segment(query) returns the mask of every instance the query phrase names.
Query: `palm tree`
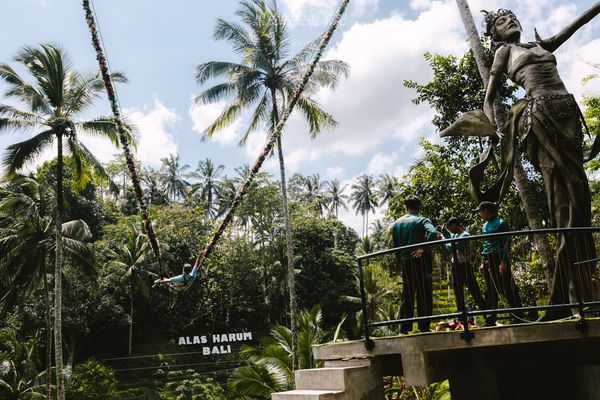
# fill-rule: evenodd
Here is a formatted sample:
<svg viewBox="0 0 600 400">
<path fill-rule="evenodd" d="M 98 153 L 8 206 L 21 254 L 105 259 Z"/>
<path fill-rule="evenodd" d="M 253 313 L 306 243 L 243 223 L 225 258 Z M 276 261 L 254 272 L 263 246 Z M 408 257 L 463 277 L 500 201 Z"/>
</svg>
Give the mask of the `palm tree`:
<svg viewBox="0 0 600 400">
<path fill-rule="evenodd" d="M 328 206 L 330 212 L 335 214 L 336 218 L 338 218 L 338 211 L 340 207 L 344 208 L 347 212 L 348 208 L 346 202 L 349 197 L 344 192 L 347 186 L 348 185 L 341 185 L 339 179 L 334 179 L 334 180 L 326 182 L 326 186 L 327 188 L 325 192 L 326 197 Z"/>
<path fill-rule="evenodd" d="M 161 168 L 161 184 L 163 188 L 163 192 L 175 202 L 179 199 L 183 198 L 190 184 L 189 182 L 184 179 L 186 176 L 185 171 L 190 168 L 188 164 L 180 165 L 179 155 L 170 154 L 168 157 L 160 159 L 162 163 Z"/>
<path fill-rule="evenodd" d="M 150 244 L 147 240 L 145 233 L 135 224 L 131 223 L 128 228 L 127 234 L 124 242 L 117 243 L 115 250 L 108 250 L 108 255 L 112 259 L 109 264 L 112 267 L 117 268 L 123 282 L 127 284 L 130 298 L 129 338 L 128 345 L 128 354 L 131 356 L 133 327 L 134 301 L 135 292 L 141 293 L 143 297 L 148 297 L 149 293 L 149 279 L 157 275 L 152 271 L 156 269 L 156 265 L 153 261 L 153 254 L 150 248 Z"/>
<path fill-rule="evenodd" d="M 159 205 L 163 205 L 168 204 L 169 199 L 166 194 L 161 188 L 161 177 L 158 171 L 150 167 L 151 168 L 144 169 L 141 177 L 141 181 L 144 186 L 144 190 L 147 195 L 148 200 L 148 204 Z"/>
<path fill-rule="evenodd" d="M 57 161 L 55 235 L 56 245 L 55 268 L 55 300 L 54 321 L 55 351 L 58 400 L 64 400 L 64 373 L 62 355 L 62 282 L 63 244 L 62 235 L 64 146 L 71 155 L 69 162 L 73 173 L 73 182 L 81 189 L 91 178 L 94 170 L 102 173 L 103 169 L 100 163 L 79 140 L 78 133 L 86 133 L 108 137 L 117 147 L 119 143 L 114 118 L 99 118 L 87 121 L 80 121 L 78 116 L 87 110 L 99 96 L 103 89 L 103 82 L 97 73 L 89 76 L 73 70 L 63 50 L 56 46 L 45 44 L 38 47 L 25 47 L 15 56 L 15 61 L 23 66 L 33 78 L 32 83 L 25 80 L 8 64 L 0 64 L 0 77 L 9 88 L 5 95 L 28 108 L 24 110 L 8 105 L 0 104 L 0 132 L 18 131 L 27 132 L 33 129 L 40 130 L 32 137 L 24 141 L 8 146 L 3 162 L 11 175 L 33 160 L 44 150 L 51 147 L 55 140 L 57 145 Z M 121 75 L 115 75 L 116 80 L 125 81 Z"/>
<path fill-rule="evenodd" d="M 253 398 L 269 398 L 272 392 L 290 390 L 294 384 L 294 370 L 292 360 L 293 348 L 291 330 L 278 324 L 271 331 L 270 336 L 261 338 L 258 347 L 243 345 L 239 353 L 250 365 L 238 368 L 233 372 L 229 383 L 235 393 L 242 396 L 249 395 Z M 335 330 L 326 330 L 322 328 L 322 315 L 320 306 L 316 305 L 310 310 L 301 311 L 298 316 L 298 366 L 301 370 L 321 367 L 324 363 L 314 358 L 312 350 L 314 345 L 337 340 L 341 331 L 340 326 L 344 321 L 343 319 Z"/>
<path fill-rule="evenodd" d="M 368 321 L 373 322 L 384 320 L 389 315 L 388 310 L 393 299 L 395 281 L 380 264 L 373 263 L 365 266 L 363 274 L 365 294 L 366 296 L 366 306 Z M 345 301 L 357 305 L 361 303 L 360 297 L 352 296 L 341 296 Z M 362 324 L 363 318 L 363 311 L 359 310 L 356 314 L 356 321 Z"/>
<path fill-rule="evenodd" d="M 389 173 L 380 176 L 379 180 L 377 182 L 377 190 L 376 194 L 379 201 L 379 207 L 381 207 L 387 203 L 396 195 L 398 194 L 398 187 L 399 183 L 396 177 Z"/>
<path fill-rule="evenodd" d="M 389 231 L 390 221 L 386 220 L 380 218 L 371 223 L 370 229 L 371 233 L 371 238 L 373 245 L 375 251 L 384 249 L 388 247 L 389 238 Z"/>
<path fill-rule="evenodd" d="M 196 171 L 189 175 L 199 180 L 200 182 L 192 186 L 193 192 L 200 191 L 200 197 L 201 201 L 206 203 L 206 211 L 207 215 L 213 215 L 217 212 L 214 208 L 213 196 L 218 197 L 220 193 L 219 190 L 222 176 L 225 168 L 224 165 L 218 165 L 217 168 L 209 157 L 204 160 L 199 162 Z"/>
<path fill-rule="evenodd" d="M 304 177 L 302 181 L 302 186 L 300 187 L 299 200 L 314 208 L 318 215 L 323 216 L 323 210 L 326 209 L 327 200 L 323 189 L 327 182 L 321 182 L 319 174 L 314 174 L 309 176 Z"/>
<path fill-rule="evenodd" d="M 201 86 L 210 79 L 222 76 L 226 78 L 226 82 L 218 84 L 205 90 L 195 98 L 195 104 L 207 104 L 217 102 L 233 95 L 233 100 L 227 105 L 222 113 L 204 132 L 208 138 L 233 121 L 245 110 L 255 105 L 248 128 L 239 143 L 245 143 L 250 133 L 256 129 L 260 123 L 266 123 L 269 131 L 273 131 L 288 100 L 293 98 L 297 84 L 301 81 L 307 62 L 318 47 L 320 38 L 310 43 L 299 52 L 288 59 L 289 41 L 285 20 L 274 2 L 262 0 L 248 0 L 240 2 L 240 9 L 235 13 L 241 20 L 241 24 L 218 19 L 214 37 L 218 40 L 227 40 L 242 58 L 240 63 L 213 61 L 203 63 L 196 66 L 196 79 Z M 336 123 L 332 116 L 321 109 L 312 97 L 322 87 L 335 88 L 340 76 L 347 76 L 348 64 L 335 60 L 317 62 L 314 72 L 297 101 L 298 108 L 308 122 L 310 136 L 314 137 L 324 128 L 334 127 Z M 286 237 L 288 270 L 293 271 L 294 259 L 283 153 L 281 136 L 277 136 L 277 142 Z M 294 348 L 296 341 L 296 330 L 294 326 L 296 308 L 296 301 L 294 283 L 294 274 L 290 271 L 289 276 L 290 310 Z M 294 355 L 294 365 L 298 364 Z"/>
<path fill-rule="evenodd" d="M 36 342 L 22 343 L 17 340 L 14 332 L 6 329 L 0 331 L 0 398 L 8 400 L 18 400 L 49 399 L 50 395 L 47 397 L 43 394 L 44 390 L 45 372 L 37 372 L 35 360 Z"/>
<path fill-rule="evenodd" d="M 0 301 L 1 309 L 8 310 L 19 304 L 43 282 L 46 314 L 46 362 L 47 392 L 50 392 L 51 342 L 52 326 L 50 316 L 51 312 L 47 268 L 55 253 L 55 242 L 52 216 L 55 206 L 54 194 L 34 179 L 20 176 L 4 183 L 0 193 L 0 261 L 8 288 Z M 92 254 L 82 240 L 91 238 L 89 227 L 81 220 L 73 220 L 62 224 L 63 243 L 67 256 L 85 268 L 88 273 L 92 272 Z"/>
<path fill-rule="evenodd" d="M 357 178 L 357 182 L 351 186 L 352 190 L 351 197 L 356 214 L 361 214 L 363 217 L 363 224 L 362 233 L 364 237 L 367 234 L 366 229 L 368 226 L 368 214 L 375 211 L 377 204 L 374 189 L 375 183 L 372 175 L 362 174 Z"/>
</svg>

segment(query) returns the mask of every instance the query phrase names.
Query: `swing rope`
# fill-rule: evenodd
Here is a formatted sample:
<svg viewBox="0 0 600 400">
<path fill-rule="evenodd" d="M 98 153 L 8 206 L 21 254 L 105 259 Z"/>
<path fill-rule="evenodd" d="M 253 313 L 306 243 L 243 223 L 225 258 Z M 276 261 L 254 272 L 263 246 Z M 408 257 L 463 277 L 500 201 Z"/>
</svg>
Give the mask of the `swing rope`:
<svg viewBox="0 0 600 400">
<path fill-rule="evenodd" d="M 323 35 L 317 51 L 313 59 L 307 68 L 292 98 L 267 141 L 263 147 L 252 167 L 251 171 L 244 182 L 238 190 L 230 208 L 227 212 L 224 218 L 207 243 L 205 247 L 198 255 L 194 265 L 194 269 L 199 269 L 206 257 L 210 255 L 225 230 L 232 220 L 235 212 L 237 208 L 248 191 L 254 179 L 264 162 L 266 158 L 271 152 L 281 134 L 285 124 L 294 107 L 302 94 L 312 74 L 340 21 L 349 3 L 349 0 L 341 0 L 341 1 L 327 30 Z"/>
<path fill-rule="evenodd" d="M 161 274 L 163 274 L 163 267 L 161 261 L 161 254 L 154 229 L 148 213 L 146 202 L 144 200 L 139 177 L 136 170 L 134 158 L 131 151 L 125 125 L 122 119 L 122 113 L 110 71 L 110 69 L 99 30 L 93 6 L 89 0 L 83 0 L 82 5 L 84 9 L 86 21 L 91 35 L 93 46 L 96 52 L 96 57 L 115 121 L 119 140 L 123 150 L 137 202 L 140 210 L 140 214 L 143 221 L 154 255 L 160 266 Z"/>
</svg>

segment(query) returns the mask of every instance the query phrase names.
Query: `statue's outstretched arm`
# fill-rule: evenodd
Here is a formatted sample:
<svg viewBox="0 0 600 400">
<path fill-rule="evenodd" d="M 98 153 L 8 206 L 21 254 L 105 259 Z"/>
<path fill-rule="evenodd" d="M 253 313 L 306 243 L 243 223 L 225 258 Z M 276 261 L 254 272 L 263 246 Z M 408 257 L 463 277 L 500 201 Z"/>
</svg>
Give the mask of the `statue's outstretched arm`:
<svg viewBox="0 0 600 400">
<path fill-rule="evenodd" d="M 543 39 L 540 43 L 541 47 L 551 52 L 555 51 L 558 48 L 565 42 L 579 29 L 590 21 L 600 13 L 600 2 L 595 4 L 557 34 L 547 39 Z"/>
</svg>

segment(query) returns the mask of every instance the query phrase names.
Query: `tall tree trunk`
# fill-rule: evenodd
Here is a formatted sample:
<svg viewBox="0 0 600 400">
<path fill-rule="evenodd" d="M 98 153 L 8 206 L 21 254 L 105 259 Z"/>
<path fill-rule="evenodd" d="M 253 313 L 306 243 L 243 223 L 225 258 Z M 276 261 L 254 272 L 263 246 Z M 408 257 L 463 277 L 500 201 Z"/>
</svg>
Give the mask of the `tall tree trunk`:
<svg viewBox="0 0 600 400">
<path fill-rule="evenodd" d="M 130 300 L 130 312 L 129 331 L 128 350 L 128 354 L 130 357 L 132 350 L 132 341 L 133 321 L 133 314 L 134 310 L 133 303 L 133 288 L 131 289 Z"/>
<path fill-rule="evenodd" d="M 282 145 L 281 134 L 277 138 L 277 145 L 279 162 L 284 218 L 286 242 L 286 251 L 288 266 L 288 288 L 290 300 L 290 327 L 292 338 L 292 364 L 294 370 L 298 369 L 298 364 L 297 349 L 298 345 L 296 316 L 297 314 L 297 303 L 295 283 L 294 254 L 291 226 L 291 220 L 289 212 L 287 189 L 284 160 Z M 273 115 L 274 121 L 273 126 L 276 126 L 279 117 L 275 90 L 271 88 L 271 92 L 273 107 Z"/>
<path fill-rule="evenodd" d="M 540 219 L 536 204 L 534 185 L 528 177 L 522 165 L 520 153 L 516 152 L 515 157 L 514 176 L 520 198 L 527 217 L 528 223 L 531 229 L 544 229 L 541 217 Z M 468 4 L 468 0 L 456 0 L 459 11 L 464 24 L 479 72 L 486 88 L 489 81 L 490 72 L 484 61 L 484 51 L 477 28 Z M 543 235 L 536 235 L 534 239 L 541 258 L 543 270 L 546 277 L 546 282 L 549 289 L 551 289 L 553 285 L 554 256 L 549 242 L 547 236 Z M 501 100 L 498 95 L 494 102 L 494 110 L 497 121 L 497 126 L 502 127 L 506 119 L 506 114 L 502 106 Z"/>
<path fill-rule="evenodd" d="M 57 135 L 57 143 L 58 147 L 57 158 L 56 208 L 55 229 L 56 240 L 55 267 L 55 284 L 54 293 L 55 297 L 54 310 L 54 330 L 55 352 L 56 384 L 57 400 L 65 400 L 64 373 L 62 343 L 62 274 L 63 254 L 62 231 L 63 205 L 63 149 L 62 140 L 63 132 L 59 131 Z"/>
<path fill-rule="evenodd" d="M 51 372 L 52 360 L 51 362 L 52 354 L 52 324 L 50 314 L 50 292 L 48 282 L 47 272 L 45 260 L 43 272 L 44 278 L 45 306 L 46 312 L 45 311 L 46 327 L 46 388 L 47 398 L 50 399 L 52 398 L 52 389 L 51 380 L 52 382 Z"/>
<path fill-rule="evenodd" d="M 207 209 L 206 211 L 208 216 L 210 216 L 211 207 L 212 203 L 212 185 L 208 184 L 207 187 Z"/>
</svg>

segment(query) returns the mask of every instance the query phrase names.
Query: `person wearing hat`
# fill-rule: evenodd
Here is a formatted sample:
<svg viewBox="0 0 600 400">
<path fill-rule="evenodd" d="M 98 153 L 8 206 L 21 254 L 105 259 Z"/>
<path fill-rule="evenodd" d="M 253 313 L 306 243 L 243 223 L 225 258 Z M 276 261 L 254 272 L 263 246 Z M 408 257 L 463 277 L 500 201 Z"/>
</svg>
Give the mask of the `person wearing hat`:
<svg viewBox="0 0 600 400">
<path fill-rule="evenodd" d="M 407 250 L 396 253 L 398 267 L 402 276 L 403 288 L 401 296 L 400 319 L 410 318 L 414 317 L 414 299 L 416 293 L 417 303 L 417 311 L 419 316 L 430 316 L 433 312 L 432 267 L 431 253 L 429 249 L 419 248 L 411 250 Z M 420 215 L 421 201 L 417 196 L 408 196 L 404 202 L 406 214 L 395 221 L 391 228 L 392 238 L 394 247 L 408 246 L 437 239 L 440 235 L 437 231 L 431 220 Z M 421 332 L 430 332 L 430 322 L 421 320 L 418 324 Z M 403 323 L 400 328 L 401 333 L 407 334 L 412 328 L 412 323 Z"/>
<path fill-rule="evenodd" d="M 511 308 L 517 307 L 521 307 L 521 302 L 517 288 L 511 271 L 510 262 L 510 242 L 508 237 L 484 238 L 481 253 L 482 263 L 479 271 L 483 273 L 486 284 L 488 300 L 488 304 L 493 310 L 498 308 L 499 293 L 503 295 Z M 488 201 L 482 201 L 474 211 L 479 213 L 480 217 L 486 221 L 482 228 L 482 235 L 502 232 L 509 232 L 510 228 L 509 224 L 498 216 L 496 204 Z M 497 315 L 490 315 L 486 317 L 485 326 L 495 326 Z M 518 318 L 513 318 L 513 322 L 517 322 Z"/>
<path fill-rule="evenodd" d="M 463 287 L 466 285 L 477 306 L 482 310 L 485 309 L 485 303 L 471 266 L 469 258 L 468 245 L 466 241 L 456 242 L 456 257 L 452 254 L 451 267 L 452 265 L 453 285 L 457 306 L 460 310 L 464 308 L 464 294 Z M 444 227 L 440 227 L 440 231 L 445 239 L 458 238 L 470 236 L 469 233 L 462 224 L 462 220 L 458 217 L 451 217 Z M 446 251 L 453 253 L 451 242 L 444 245 Z"/>
</svg>

